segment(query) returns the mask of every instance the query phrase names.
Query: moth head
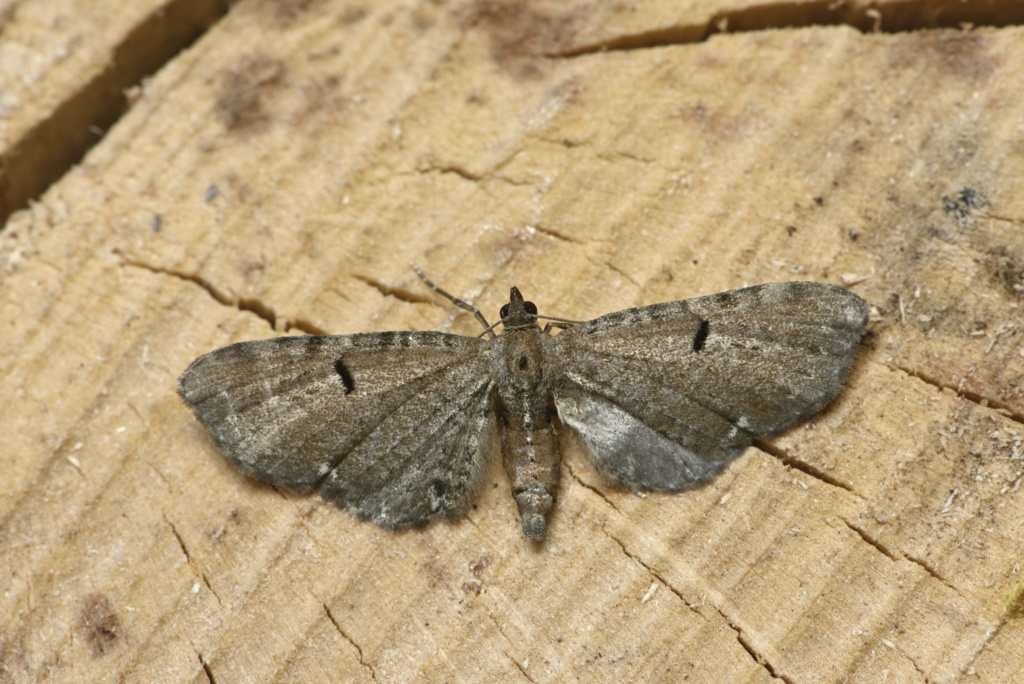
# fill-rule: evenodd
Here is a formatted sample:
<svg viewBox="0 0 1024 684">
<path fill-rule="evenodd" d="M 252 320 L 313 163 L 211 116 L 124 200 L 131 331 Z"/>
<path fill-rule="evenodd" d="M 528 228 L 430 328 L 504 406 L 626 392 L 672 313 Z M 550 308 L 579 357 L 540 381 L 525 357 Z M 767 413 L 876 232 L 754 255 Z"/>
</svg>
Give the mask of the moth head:
<svg viewBox="0 0 1024 684">
<path fill-rule="evenodd" d="M 503 324 L 506 329 L 527 327 L 533 325 L 537 315 L 537 307 L 533 302 L 525 301 L 517 287 L 513 286 L 510 291 L 510 301 L 502 307 L 499 314 Z"/>
</svg>

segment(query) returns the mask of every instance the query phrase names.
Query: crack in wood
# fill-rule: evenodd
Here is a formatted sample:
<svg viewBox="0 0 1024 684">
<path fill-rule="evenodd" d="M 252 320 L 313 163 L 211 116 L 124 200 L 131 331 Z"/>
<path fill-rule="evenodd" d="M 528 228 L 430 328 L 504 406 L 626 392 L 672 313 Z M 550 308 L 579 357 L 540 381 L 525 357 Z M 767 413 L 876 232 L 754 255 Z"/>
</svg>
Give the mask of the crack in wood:
<svg viewBox="0 0 1024 684">
<path fill-rule="evenodd" d="M 563 460 L 562 465 L 569 474 L 571 478 L 583 488 L 591 492 L 600 498 L 615 511 L 621 513 L 620 509 L 599 489 L 592 486 L 583 481 L 570 464 Z"/>
<path fill-rule="evenodd" d="M 799 3 L 789 2 L 747 6 L 733 11 L 714 13 L 704 22 L 676 25 L 624 34 L 561 50 L 544 51 L 543 56 L 550 58 L 570 58 L 608 52 L 641 50 L 661 47 L 704 43 L 716 35 L 760 32 L 769 30 L 811 28 L 821 26 L 847 26 L 863 33 L 897 33 L 948 28 L 961 29 L 966 25 L 1000 27 L 1017 25 L 1024 22 L 1024 5 L 987 10 L 984 6 L 965 3 L 936 12 L 934 4 L 926 0 L 911 1 L 894 7 L 872 4 L 852 5 L 832 0 Z"/>
<path fill-rule="evenodd" d="M 983 408 L 994 409 L 1007 418 L 1018 423 L 1024 424 L 1024 415 L 1014 411 L 1008 403 L 970 391 L 964 390 L 961 383 L 957 386 L 951 385 L 920 371 L 916 371 L 896 363 L 890 363 L 884 362 L 884 365 L 892 370 L 898 371 L 941 390 L 950 390 L 960 397 Z"/>
<path fill-rule="evenodd" d="M 220 304 L 252 313 L 268 323 L 271 329 L 275 329 L 277 315 L 270 307 L 258 300 L 247 298 L 231 297 L 224 293 L 212 283 L 197 274 L 188 273 L 174 269 L 154 265 L 129 257 L 120 250 L 115 248 L 114 253 L 120 258 L 123 265 L 139 268 L 156 274 L 165 275 L 196 285 L 205 291 L 212 299 Z"/>
<path fill-rule="evenodd" d="M 205 673 L 210 684 L 217 684 L 217 680 L 213 673 L 212 669 L 203 655 L 200 651 L 193 649 Z"/>
<path fill-rule="evenodd" d="M 198 274 L 188 273 L 174 269 L 158 266 L 128 257 L 118 249 L 113 252 L 120 258 L 123 265 L 138 268 L 155 274 L 166 275 L 196 285 L 206 292 L 213 300 L 222 305 L 234 308 L 237 310 L 254 314 L 268 324 L 273 331 L 278 332 L 278 316 L 274 309 L 259 299 L 234 297 L 228 296 L 212 283 Z M 283 333 L 295 330 L 311 335 L 327 335 L 324 330 L 302 319 L 280 321 Z"/>
<path fill-rule="evenodd" d="M 388 285 L 374 278 L 358 274 L 352 274 L 353 278 L 367 285 L 376 290 L 386 297 L 391 297 L 405 303 L 424 303 L 429 304 L 434 302 L 432 298 L 425 295 L 421 295 L 402 288 Z"/>
<path fill-rule="evenodd" d="M 718 606 L 711 602 L 704 600 L 697 604 L 685 598 L 682 593 L 649 565 L 626 549 L 625 544 L 605 529 L 605 534 L 616 543 L 627 557 L 644 568 L 651 575 L 663 584 L 685 604 L 693 612 L 707 620 L 696 608 L 707 604 L 720 615 L 731 630 L 735 633 L 737 641 L 753 660 L 772 677 L 787 683 L 792 684 L 792 680 L 779 673 L 769 660 L 755 648 L 744 635 L 743 630 Z"/>
<path fill-rule="evenodd" d="M 963 600 L 971 602 L 970 598 L 966 596 L 954 585 L 947 580 L 934 568 L 924 561 L 909 554 L 891 549 L 872 537 L 869 533 L 841 516 L 837 516 L 849 529 L 855 533 L 866 543 L 891 560 L 898 562 L 903 561 L 908 562 L 922 569 L 931 577 L 936 580 Z"/>
<path fill-rule="evenodd" d="M 862 502 L 865 498 L 855 491 L 851 485 L 829 475 L 820 469 L 806 462 L 798 460 L 782 449 L 767 441 L 760 439 L 753 439 L 753 445 L 779 460 L 787 466 L 831 486 L 844 490 L 856 496 Z"/>
<path fill-rule="evenodd" d="M 328 619 L 340 635 L 349 643 L 354 647 L 357 652 L 359 664 L 368 671 L 372 680 L 377 681 L 377 675 L 373 666 L 365 660 L 363 650 L 359 644 L 346 633 L 325 602 L 321 600 L 321 604 Z"/>
<path fill-rule="evenodd" d="M 206 574 L 193 559 L 182 537 L 168 517 L 164 513 L 163 518 L 170 529 L 178 544 L 186 558 L 186 562 L 195 574 L 201 578 L 206 587 L 215 598 L 220 606 L 224 605 L 217 593 L 213 588 Z"/>
<path fill-rule="evenodd" d="M 523 665 L 508 653 L 503 650 L 501 652 L 508 660 L 514 664 L 527 681 L 531 682 L 531 684 L 536 684 L 536 680 L 529 674 Z M 510 646 L 514 645 L 513 641 L 504 631 L 499 621 L 495 618 L 493 614 L 487 613 L 488 617 L 498 632 Z"/>
</svg>

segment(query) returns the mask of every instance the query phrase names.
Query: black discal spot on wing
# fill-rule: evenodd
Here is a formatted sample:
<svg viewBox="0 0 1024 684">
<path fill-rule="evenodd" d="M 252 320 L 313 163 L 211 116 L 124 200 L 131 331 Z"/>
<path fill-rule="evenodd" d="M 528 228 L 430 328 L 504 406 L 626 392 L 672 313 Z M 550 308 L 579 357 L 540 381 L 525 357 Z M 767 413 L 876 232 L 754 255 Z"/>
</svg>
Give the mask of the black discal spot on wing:
<svg viewBox="0 0 1024 684">
<path fill-rule="evenodd" d="M 353 377 L 343 360 L 339 358 L 334 362 L 334 369 L 342 381 L 345 387 L 346 394 L 351 394 L 355 389 L 355 385 Z"/>
<path fill-rule="evenodd" d="M 520 357 L 518 361 L 518 365 L 519 369 L 525 371 L 528 367 L 529 364 L 527 356 L 525 354 Z"/>
<path fill-rule="evenodd" d="M 698 352 L 703 349 L 709 333 L 709 322 L 707 319 L 703 319 L 695 336 L 693 342 L 693 351 Z"/>
</svg>

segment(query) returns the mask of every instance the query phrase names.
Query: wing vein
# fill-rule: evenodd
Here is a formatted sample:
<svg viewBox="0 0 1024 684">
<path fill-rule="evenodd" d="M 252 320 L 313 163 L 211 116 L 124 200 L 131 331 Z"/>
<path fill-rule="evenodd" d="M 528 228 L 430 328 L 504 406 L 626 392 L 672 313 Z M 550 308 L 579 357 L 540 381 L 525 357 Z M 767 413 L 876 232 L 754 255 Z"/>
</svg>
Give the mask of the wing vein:
<svg viewBox="0 0 1024 684">
<path fill-rule="evenodd" d="M 314 488 L 319 488 L 323 483 L 342 463 L 351 454 L 372 435 L 379 431 L 388 418 L 396 414 L 409 403 L 422 397 L 423 385 L 429 385 L 432 378 L 442 372 L 450 369 L 457 364 L 453 362 L 435 369 L 407 383 L 402 387 L 411 387 L 415 391 L 410 391 L 399 404 L 380 414 L 376 422 L 368 423 L 366 428 L 353 439 L 348 450 L 339 454 L 331 460 L 323 475 L 319 476 L 314 482 Z M 489 386 L 493 381 L 488 377 L 482 385 Z"/>
</svg>

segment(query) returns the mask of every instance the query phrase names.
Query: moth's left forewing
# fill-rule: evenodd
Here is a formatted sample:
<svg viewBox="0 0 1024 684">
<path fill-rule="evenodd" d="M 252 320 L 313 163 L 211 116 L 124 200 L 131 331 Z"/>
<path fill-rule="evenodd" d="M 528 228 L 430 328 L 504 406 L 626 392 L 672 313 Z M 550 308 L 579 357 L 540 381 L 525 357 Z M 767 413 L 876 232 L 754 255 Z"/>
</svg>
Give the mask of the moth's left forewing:
<svg viewBox="0 0 1024 684">
<path fill-rule="evenodd" d="M 836 287 L 812 283 L 780 283 L 621 311 L 570 328 L 553 339 L 559 366 L 553 383 L 555 400 L 562 420 L 578 431 L 598 468 L 614 483 L 637 489 L 680 489 L 710 480 L 756 436 L 776 434 L 822 409 L 837 395 L 852 363 L 867 316 L 866 304 L 857 296 Z M 653 455 L 653 464 L 645 461 L 642 451 Z"/>
</svg>

